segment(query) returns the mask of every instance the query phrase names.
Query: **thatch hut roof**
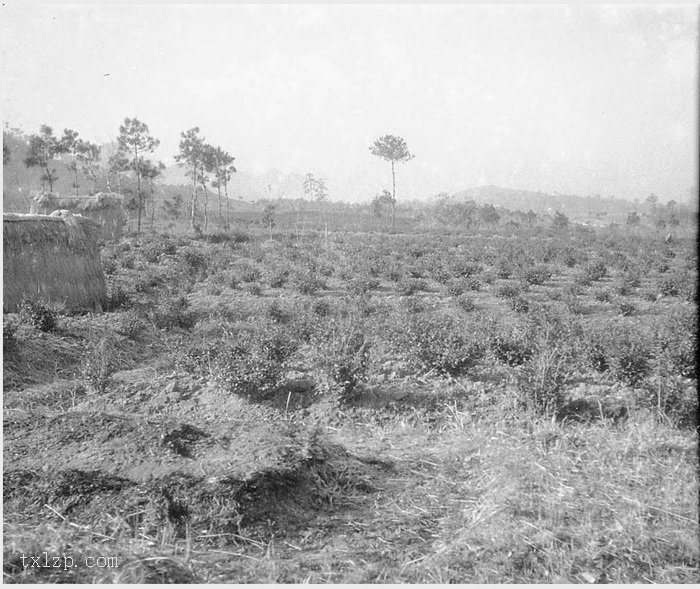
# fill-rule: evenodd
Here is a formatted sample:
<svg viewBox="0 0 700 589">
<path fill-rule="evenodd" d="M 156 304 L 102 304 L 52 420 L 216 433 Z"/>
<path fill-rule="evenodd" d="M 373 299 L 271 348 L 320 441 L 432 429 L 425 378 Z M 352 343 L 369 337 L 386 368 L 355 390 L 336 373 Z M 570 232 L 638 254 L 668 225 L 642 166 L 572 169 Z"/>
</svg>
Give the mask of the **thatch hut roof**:
<svg viewBox="0 0 700 589">
<path fill-rule="evenodd" d="M 107 239 L 119 239 L 126 219 L 123 196 L 119 194 L 102 192 L 89 196 L 62 196 L 54 193 L 42 192 L 33 197 L 30 207 L 30 214 L 49 214 L 57 210 L 68 210 L 96 220 L 102 225 L 102 238 Z"/>
<path fill-rule="evenodd" d="M 84 309 L 99 310 L 106 294 L 105 285 L 98 245 L 101 235 L 101 227 L 96 221 L 68 213 L 60 216 L 3 214 L 3 305 L 6 312 L 15 311 L 23 299 L 63 304 L 69 309 Z"/>
<path fill-rule="evenodd" d="M 30 213 L 35 214 L 43 214 L 42 209 L 50 208 L 50 212 L 54 210 L 63 209 L 70 210 L 79 213 L 115 208 L 121 208 L 124 204 L 124 197 L 118 193 L 108 192 L 101 192 L 94 195 L 86 196 L 62 196 L 55 193 L 43 192 L 33 197 L 30 207 Z"/>
</svg>

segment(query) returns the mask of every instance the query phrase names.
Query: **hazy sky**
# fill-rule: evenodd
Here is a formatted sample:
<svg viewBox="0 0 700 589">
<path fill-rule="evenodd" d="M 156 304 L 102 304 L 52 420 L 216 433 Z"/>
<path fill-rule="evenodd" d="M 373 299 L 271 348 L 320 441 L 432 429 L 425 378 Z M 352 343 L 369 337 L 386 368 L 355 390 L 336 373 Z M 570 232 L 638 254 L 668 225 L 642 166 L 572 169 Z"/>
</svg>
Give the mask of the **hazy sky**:
<svg viewBox="0 0 700 589">
<path fill-rule="evenodd" d="M 691 5 L 600 6 L 554 5 L 243 5 L 16 5 L 10 1 L 1 7 L 2 120 L 35 133 L 41 123 L 78 130 L 84 138 L 101 142 L 114 138 L 124 117 L 139 117 L 162 142 L 157 156 L 170 164 L 182 131 L 198 125 L 206 139 L 236 155 L 238 169 L 257 173 L 271 168 L 325 176 L 333 198 L 367 200 L 391 184 L 389 165 L 368 154 L 373 139 L 387 133 L 403 136 L 416 158 L 397 167 L 399 198 L 422 198 L 484 184 L 516 188 L 644 199 L 652 191 L 663 200 L 686 198 L 688 188 L 697 184 L 698 9 Z"/>
</svg>

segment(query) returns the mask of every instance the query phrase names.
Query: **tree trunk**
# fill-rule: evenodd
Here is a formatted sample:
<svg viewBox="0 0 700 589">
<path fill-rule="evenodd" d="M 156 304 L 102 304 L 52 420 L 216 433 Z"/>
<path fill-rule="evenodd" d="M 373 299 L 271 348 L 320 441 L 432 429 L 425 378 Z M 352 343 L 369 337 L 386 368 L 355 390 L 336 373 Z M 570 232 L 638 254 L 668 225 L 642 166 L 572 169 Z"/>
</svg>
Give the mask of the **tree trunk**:
<svg viewBox="0 0 700 589">
<path fill-rule="evenodd" d="M 151 213 L 151 231 L 154 231 L 155 211 L 156 206 L 155 201 L 155 193 L 153 183 L 151 179 L 150 188 L 151 204 L 152 208 Z"/>
<path fill-rule="evenodd" d="M 78 196 L 79 187 L 78 176 L 78 170 L 77 165 L 74 154 L 73 156 L 74 160 L 73 158 L 74 173 L 75 179 L 74 184 L 75 196 Z"/>
<path fill-rule="evenodd" d="M 191 226 L 195 234 L 197 235 L 201 232 L 199 228 L 196 223 L 196 210 L 197 194 L 196 173 L 193 182 L 193 190 L 191 202 L 190 207 L 190 216 Z"/>
<path fill-rule="evenodd" d="M 218 222 L 220 229 L 222 225 L 222 202 L 221 198 L 222 196 L 220 183 L 218 182 L 217 181 L 218 203 Z"/>
<path fill-rule="evenodd" d="M 229 216 L 230 206 L 227 187 L 227 183 L 224 183 L 224 188 L 226 200 L 226 224 L 225 226 L 228 231 L 230 228 L 230 218 Z"/>
<path fill-rule="evenodd" d="M 395 171 L 395 163 L 392 159 L 391 163 L 392 175 L 392 230 L 395 225 L 395 212 L 396 194 Z"/>
<path fill-rule="evenodd" d="M 204 232 L 206 233 L 208 225 L 208 191 L 205 183 L 203 183 L 204 192 L 205 196 L 204 203 Z"/>
<path fill-rule="evenodd" d="M 137 180 L 137 188 L 138 206 L 138 210 L 137 233 L 140 233 L 141 228 L 142 204 L 141 184 L 140 179 L 141 179 L 140 168 L 138 157 L 138 151 L 139 150 L 135 149 L 135 164 Z"/>
</svg>

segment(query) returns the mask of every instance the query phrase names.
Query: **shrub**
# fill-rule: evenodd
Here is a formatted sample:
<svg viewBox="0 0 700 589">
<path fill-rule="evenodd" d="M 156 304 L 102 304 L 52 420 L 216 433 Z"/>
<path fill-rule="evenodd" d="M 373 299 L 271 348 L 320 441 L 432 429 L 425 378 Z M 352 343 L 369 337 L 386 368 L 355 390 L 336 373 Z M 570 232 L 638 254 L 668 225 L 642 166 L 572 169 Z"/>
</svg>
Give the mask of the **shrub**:
<svg viewBox="0 0 700 589">
<path fill-rule="evenodd" d="M 313 295 L 320 289 L 324 288 L 325 284 L 320 280 L 314 270 L 310 268 L 303 268 L 295 272 L 293 276 L 293 281 L 295 286 L 300 293 L 304 295 Z"/>
<path fill-rule="evenodd" d="M 267 314 L 270 320 L 274 323 L 285 324 L 290 322 L 293 317 L 293 313 L 286 309 L 277 301 L 272 301 L 269 306 L 267 310 Z"/>
<path fill-rule="evenodd" d="M 592 280 L 589 274 L 584 270 L 580 270 L 574 273 L 573 280 L 573 284 L 580 286 L 589 286 L 592 284 Z"/>
<path fill-rule="evenodd" d="M 203 341 L 203 350 L 195 357 L 196 364 L 202 369 L 208 369 L 215 382 L 229 391 L 247 398 L 262 399 L 278 385 L 284 370 L 284 363 L 297 349 L 298 343 L 282 331 L 274 329 L 272 333 L 242 331 L 215 346 Z"/>
<path fill-rule="evenodd" d="M 482 285 L 481 281 L 477 278 L 473 276 L 468 278 L 467 279 L 467 285 L 471 291 L 480 291 L 482 287 Z"/>
<path fill-rule="evenodd" d="M 447 287 L 446 289 L 448 294 L 453 297 L 458 297 L 463 294 L 467 287 L 464 280 L 452 279 L 447 283 Z"/>
<path fill-rule="evenodd" d="M 563 405 L 565 398 L 563 391 L 563 386 L 567 377 L 567 358 L 557 346 L 548 346 L 540 345 L 526 362 L 519 376 L 521 399 L 524 405 L 533 409 L 542 414 L 551 415 L 557 412 Z"/>
<path fill-rule="evenodd" d="M 105 312 L 111 312 L 129 308 L 134 304 L 129 294 L 125 292 L 121 285 L 112 285 L 110 291 L 102 305 Z"/>
<path fill-rule="evenodd" d="M 476 308 L 476 306 L 473 298 L 465 294 L 456 297 L 455 302 L 460 310 L 467 313 L 474 311 Z"/>
<path fill-rule="evenodd" d="M 607 269 L 605 264 L 603 260 L 594 260 L 593 262 L 589 262 L 585 270 L 586 274 L 591 281 L 596 281 L 600 280 L 607 275 Z"/>
<path fill-rule="evenodd" d="M 121 262 L 122 268 L 127 269 L 133 269 L 135 266 L 135 256 L 132 254 L 128 254 L 130 255 L 125 255 L 121 260 Z"/>
<path fill-rule="evenodd" d="M 116 271 L 118 267 L 116 259 L 112 258 L 105 258 L 102 262 L 103 271 L 105 275 L 109 276 L 113 275 Z"/>
<path fill-rule="evenodd" d="M 432 370 L 455 377 L 465 374 L 483 357 L 485 350 L 482 340 L 477 334 L 469 332 L 447 315 L 435 315 L 426 317 L 418 317 L 410 321 L 403 338 L 405 347 L 414 362 L 424 369 Z"/>
<path fill-rule="evenodd" d="M 320 356 L 319 360 L 331 382 L 341 402 L 348 402 L 353 400 L 361 390 L 360 385 L 367 381 L 370 363 L 370 356 L 371 346 L 362 326 L 357 320 L 351 317 L 333 320 L 328 327 L 318 338 L 315 343 L 315 347 Z"/>
<path fill-rule="evenodd" d="M 543 266 L 536 266 L 525 271 L 523 275 L 523 279 L 528 283 L 534 285 L 541 285 L 545 283 L 551 277 L 551 273 L 547 267 Z"/>
<path fill-rule="evenodd" d="M 410 296 L 402 297 L 401 302 L 406 311 L 411 314 L 418 314 L 422 313 L 426 310 L 426 306 L 422 299 Z"/>
<path fill-rule="evenodd" d="M 456 259 L 451 266 L 451 269 L 454 276 L 459 277 L 470 277 L 480 273 L 483 269 L 480 264 L 469 261 L 465 259 Z"/>
<path fill-rule="evenodd" d="M 318 265 L 318 275 L 325 277 L 331 277 L 334 271 L 334 267 L 329 264 L 322 264 L 324 263 Z M 368 269 L 369 274 L 372 276 L 376 276 L 378 273 L 378 269 L 371 265 Z"/>
<path fill-rule="evenodd" d="M 362 275 L 354 278 L 349 282 L 347 289 L 350 294 L 357 296 L 361 296 L 378 287 L 380 282 L 376 279 L 366 275 Z"/>
<path fill-rule="evenodd" d="M 630 295 L 631 289 L 628 283 L 624 281 L 618 281 L 613 285 L 613 290 L 617 295 L 621 296 L 625 296 Z"/>
<path fill-rule="evenodd" d="M 442 264 L 436 264 L 433 268 L 430 273 L 431 277 L 439 284 L 447 284 L 450 280 L 452 276 L 452 273 L 449 268 Z"/>
<path fill-rule="evenodd" d="M 659 293 L 664 296 L 675 297 L 680 294 L 680 290 L 678 286 L 677 281 L 672 276 L 667 276 L 657 281 L 657 289 Z"/>
<path fill-rule="evenodd" d="M 509 305 L 512 310 L 519 313 L 527 313 L 530 307 L 528 300 L 520 296 L 516 296 L 509 299 Z"/>
<path fill-rule="evenodd" d="M 116 354 L 115 347 L 110 340 L 105 337 L 96 342 L 89 342 L 82 356 L 80 367 L 82 379 L 86 386 L 101 394 L 106 392 L 111 380 L 112 375 L 116 372 L 118 365 L 115 358 Z"/>
<path fill-rule="evenodd" d="M 289 270 L 285 269 L 274 269 L 270 274 L 268 279 L 268 283 L 270 287 L 275 288 L 282 288 L 287 282 L 289 278 Z"/>
<path fill-rule="evenodd" d="M 696 378 L 697 338 L 697 308 L 690 309 L 678 309 L 656 326 L 656 338 L 659 347 L 657 355 L 658 359 L 667 363 L 665 374 L 679 376 L 686 378 Z"/>
<path fill-rule="evenodd" d="M 646 389 L 646 397 L 647 405 L 656 407 L 675 425 L 682 428 L 686 427 L 697 428 L 698 424 L 698 398 L 695 386 L 689 386 L 677 378 L 663 378 L 658 383 L 654 383 Z"/>
<path fill-rule="evenodd" d="M 215 244 L 226 243 L 232 241 L 232 236 L 227 233 L 221 232 L 215 232 L 217 233 L 208 234 L 204 236 L 204 240 L 209 243 Z"/>
<path fill-rule="evenodd" d="M 513 266 L 509 263 L 501 262 L 498 266 L 496 270 L 496 276 L 501 279 L 506 279 L 510 278 L 513 273 Z"/>
<path fill-rule="evenodd" d="M 397 285 L 397 289 L 399 293 L 403 296 L 411 296 L 416 293 L 422 290 L 426 290 L 426 284 L 424 280 L 413 278 L 415 279 L 402 279 Z"/>
<path fill-rule="evenodd" d="M 20 303 L 19 312 L 20 321 L 28 324 L 42 332 L 53 332 L 57 326 L 57 311 L 41 301 L 34 302 L 25 299 Z"/>
<path fill-rule="evenodd" d="M 146 271 L 137 278 L 134 283 L 134 290 L 137 292 L 146 292 L 160 285 L 164 282 L 163 278 L 157 273 L 150 271 Z"/>
<path fill-rule="evenodd" d="M 156 327 L 160 329 L 170 329 L 179 328 L 189 330 L 197 323 L 196 313 L 189 311 L 189 301 L 183 296 L 172 296 L 166 298 L 160 302 L 153 313 L 153 322 Z"/>
<path fill-rule="evenodd" d="M 332 311 L 332 307 L 331 302 L 326 298 L 321 298 L 313 302 L 312 309 L 313 313 L 321 317 L 325 317 L 330 315 Z"/>
<path fill-rule="evenodd" d="M 231 231 L 230 236 L 231 241 L 236 244 L 242 244 L 251 241 L 252 237 L 249 233 L 240 228 L 236 228 Z"/>
<path fill-rule="evenodd" d="M 500 286 L 497 291 L 497 296 L 501 298 L 513 298 L 519 296 L 521 292 L 520 288 L 514 284 L 505 284 Z"/>
<path fill-rule="evenodd" d="M 594 294 L 596 300 L 600 302 L 606 303 L 610 303 L 612 300 L 612 295 L 609 289 L 598 289 Z"/>
<path fill-rule="evenodd" d="M 256 267 L 248 262 L 242 261 L 235 266 L 236 275 L 240 280 L 242 282 L 246 282 L 248 283 L 255 282 L 261 279 L 262 275 L 261 271 Z"/>
<path fill-rule="evenodd" d="M 399 265 L 393 263 L 388 269 L 387 273 L 387 277 L 390 281 L 395 282 L 399 282 L 404 279 L 404 273 L 402 269 Z"/>
<path fill-rule="evenodd" d="M 133 310 L 129 310 L 115 318 L 115 331 L 120 334 L 125 336 L 133 340 L 138 340 L 147 328 L 147 322 Z"/>
<path fill-rule="evenodd" d="M 490 347 L 497 359 L 501 362 L 510 366 L 518 366 L 529 360 L 532 355 L 531 343 L 523 336 L 510 335 L 509 336 L 498 334 L 490 341 Z"/>
<path fill-rule="evenodd" d="M 651 373 L 651 352 L 647 343 L 640 335 L 622 327 L 610 335 L 606 348 L 610 372 L 615 379 L 628 386 L 635 386 Z"/>
<path fill-rule="evenodd" d="M 204 276 L 206 272 L 208 264 L 205 256 L 195 248 L 189 247 L 182 252 L 182 259 L 190 272 L 198 273 L 200 276 Z"/>
</svg>

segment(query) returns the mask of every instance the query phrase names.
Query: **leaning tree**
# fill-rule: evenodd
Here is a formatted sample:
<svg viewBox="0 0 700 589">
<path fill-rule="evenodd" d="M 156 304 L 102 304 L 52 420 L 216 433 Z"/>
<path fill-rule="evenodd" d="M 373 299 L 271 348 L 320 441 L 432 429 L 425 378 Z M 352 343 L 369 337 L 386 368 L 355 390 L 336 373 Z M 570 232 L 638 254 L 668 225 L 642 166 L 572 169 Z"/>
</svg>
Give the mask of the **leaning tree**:
<svg viewBox="0 0 700 589">
<path fill-rule="evenodd" d="M 392 176 L 392 229 L 395 222 L 396 185 L 395 174 L 395 163 L 408 161 L 416 157 L 408 151 L 407 145 L 404 139 L 400 137 L 388 134 L 378 138 L 369 149 L 371 154 L 390 162 L 391 166 Z"/>
</svg>

